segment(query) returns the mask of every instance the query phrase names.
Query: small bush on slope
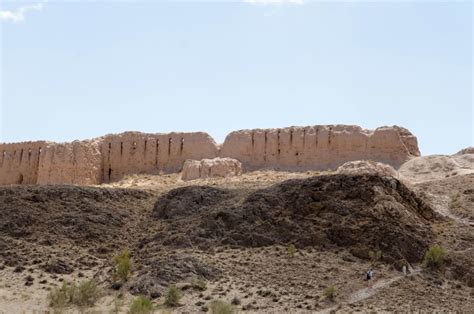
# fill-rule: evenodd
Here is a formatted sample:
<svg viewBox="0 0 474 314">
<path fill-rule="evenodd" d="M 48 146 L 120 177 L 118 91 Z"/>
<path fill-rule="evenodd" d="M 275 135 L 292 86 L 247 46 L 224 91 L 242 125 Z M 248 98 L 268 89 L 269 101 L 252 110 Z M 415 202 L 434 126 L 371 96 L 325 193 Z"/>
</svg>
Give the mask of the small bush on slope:
<svg viewBox="0 0 474 314">
<path fill-rule="evenodd" d="M 130 307 L 129 313 L 132 314 L 147 314 L 152 313 L 153 309 L 153 305 L 150 299 L 147 298 L 143 296 L 137 296 L 139 297 L 135 298 Z"/>
<path fill-rule="evenodd" d="M 191 285 L 194 289 L 198 290 L 203 291 L 207 289 L 207 284 L 205 280 L 201 277 L 197 277 L 192 280 Z"/>
<path fill-rule="evenodd" d="M 446 254 L 446 252 L 444 248 L 438 245 L 434 245 L 426 252 L 423 263 L 425 267 L 435 270 L 441 270 L 444 265 L 444 261 Z"/>
<path fill-rule="evenodd" d="M 290 244 L 287 249 L 289 257 L 293 258 L 296 253 L 297 250 L 294 244 Z"/>
<path fill-rule="evenodd" d="M 220 300 L 215 300 L 211 302 L 209 306 L 212 314 L 232 314 L 236 312 L 233 306 L 232 305 Z"/>
<path fill-rule="evenodd" d="M 171 285 L 168 289 L 166 294 L 165 301 L 165 305 L 172 307 L 178 306 L 179 305 L 179 301 L 181 298 L 181 294 L 179 290 L 175 285 Z"/>
<path fill-rule="evenodd" d="M 336 295 L 336 288 L 334 286 L 330 286 L 326 288 L 325 288 L 323 292 L 324 296 L 329 299 L 333 301 Z"/>
<path fill-rule="evenodd" d="M 131 264 L 130 254 L 128 250 L 123 250 L 119 255 L 115 256 L 113 262 L 114 260 L 115 269 L 113 277 L 114 280 L 124 282 L 128 280 L 130 274 Z"/>
<path fill-rule="evenodd" d="M 93 280 L 89 280 L 83 282 L 78 285 L 74 283 L 64 283 L 61 287 L 56 289 L 52 291 L 49 295 L 50 306 L 56 308 L 62 308 L 70 305 L 74 305 L 82 307 L 89 307 L 93 306 L 100 297 L 102 293 Z"/>
</svg>

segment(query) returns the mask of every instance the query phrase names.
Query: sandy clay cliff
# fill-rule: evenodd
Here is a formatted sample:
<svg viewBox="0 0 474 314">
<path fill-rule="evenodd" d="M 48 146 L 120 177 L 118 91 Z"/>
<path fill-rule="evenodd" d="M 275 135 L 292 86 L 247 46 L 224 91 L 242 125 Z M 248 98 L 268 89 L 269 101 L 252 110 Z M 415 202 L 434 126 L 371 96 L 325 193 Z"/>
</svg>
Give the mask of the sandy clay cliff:
<svg viewBox="0 0 474 314">
<path fill-rule="evenodd" d="M 341 125 L 320 125 L 303 127 L 290 127 L 278 129 L 258 129 L 234 131 L 229 134 L 222 145 L 217 145 L 211 136 L 204 132 L 156 134 L 133 132 L 109 135 L 90 140 L 65 143 L 58 143 L 42 141 L 0 144 L 0 185 L 19 184 L 64 184 L 93 185 L 118 181 L 129 174 L 155 174 L 180 172 L 186 159 L 199 160 L 206 158 L 227 157 L 236 159 L 241 162 L 244 171 L 266 169 L 296 171 L 335 169 L 346 162 L 356 160 L 370 160 L 387 164 L 397 169 L 405 162 L 413 157 L 420 156 L 416 137 L 408 130 L 399 126 L 382 127 L 370 131 L 357 126 Z"/>
</svg>

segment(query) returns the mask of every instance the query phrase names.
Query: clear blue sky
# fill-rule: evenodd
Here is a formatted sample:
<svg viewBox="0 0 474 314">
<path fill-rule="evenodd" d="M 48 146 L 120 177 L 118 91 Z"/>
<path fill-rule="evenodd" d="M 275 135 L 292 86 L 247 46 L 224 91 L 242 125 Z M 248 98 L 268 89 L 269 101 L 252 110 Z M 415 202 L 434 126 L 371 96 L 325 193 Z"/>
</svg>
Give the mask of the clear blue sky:
<svg viewBox="0 0 474 314">
<path fill-rule="evenodd" d="M 60 141 L 89 138 L 129 130 L 152 132 L 185 131 L 207 131 L 220 143 L 229 131 L 246 128 L 325 124 L 357 124 L 367 128 L 395 124 L 407 127 L 418 136 L 422 154 L 453 153 L 464 147 L 473 145 L 473 2 L 321 2 L 298 0 L 272 0 L 280 3 L 250 3 L 243 0 L 227 1 L 143 1 L 139 3 L 125 2 L 25 2 L 0 0 L 1 54 L 1 140 L 6 142 L 42 139 Z"/>
</svg>

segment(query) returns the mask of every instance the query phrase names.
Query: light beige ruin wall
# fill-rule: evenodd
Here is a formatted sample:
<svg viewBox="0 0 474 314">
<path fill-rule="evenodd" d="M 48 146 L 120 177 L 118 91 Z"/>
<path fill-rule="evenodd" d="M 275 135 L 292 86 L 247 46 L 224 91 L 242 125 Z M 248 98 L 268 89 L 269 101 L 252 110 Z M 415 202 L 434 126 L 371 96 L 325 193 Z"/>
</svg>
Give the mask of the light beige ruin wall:
<svg viewBox="0 0 474 314">
<path fill-rule="evenodd" d="M 102 140 L 99 139 L 87 141 L 76 141 L 69 143 L 49 143 L 43 150 L 40 160 L 38 174 L 38 184 L 66 184 L 89 185 L 93 185 L 102 183 L 102 172 L 103 174 L 101 151 L 100 151 Z"/>
<path fill-rule="evenodd" d="M 230 133 L 220 149 L 209 135 L 201 132 L 191 133 L 150 134 L 134 132 L 111 135 L 92 140 L 60 144 L 41 141 L 10 144 L 0 144 L 0 185 L 13 184 L 74 184 L 83 185 L 98 184 L 117 181 L 129 174 L 154 174 L 179 172 L 185 160 L 190 159 L 199 160 L 204 158 L 231 157 L 241 161 L 245 170 L 269 169 L 294 171 L 330 169 L 334 169 L 348 161 L 359 160 L 371 160 L 386 163 L 397 168 L 412 156 L 420 156 L 416 137 L 407 130 L 398 126 L 377 128 L 375 131 L 365 130 L 357 126 L 335 125 L 326 126 L 292 127 L 280 129 L 265 129 L 243 130 Z"/>
<path fill-rule="evenodd" d="M 278 129 L 260 129 L 235 131 L 228 135 L 221 149 L 220 156 L 238 159 L 243 163 L 245 171 L 265 168 L 270 169 L 294 171 L 334 169 L 348 161 L 367 159 L 386 163 L 397 168 L 412 156 L 418 156 L 419 154 L 416 138 L 407 130 L 399 127 L 382 127 L 372 131 L 363 129 L 357 126 L 337 125 L 327 125 L 323 126 L 293 127 Z"/>
<path fill-rule="evenodd" d="M 416 136 L 413 135 L 408 129 L 397 126 L 393 126 L 393 127 L 398 133 L 401 139 L 405 146 L 412 156 L 419 156 L 421 155 L 419 150 L 418 143 Z"/>
<path fill-rule="evenodd" d="M 46 142 L 39 141 L 37 142 L 26 142 L 10 144 L 0 144 L 0 185 L 21 184 L 37 184 L 38 166 L 42 149 L 46 146 Z"/>
<path fill-rule="evenodd" d="M 180 171 L 186 159 L 192 159 L 213 158 L 218 156 L 218 148 L 213 139 L 205 132 L 185 133 L 151 134 L 136 132 L 125 132 L 125 133 L 105 136 L 102 145 L 103 171 L 103 182 L 112 182 L 117 181 L 130 174 L 148 174 L 171 173 Z"/>
</svg>

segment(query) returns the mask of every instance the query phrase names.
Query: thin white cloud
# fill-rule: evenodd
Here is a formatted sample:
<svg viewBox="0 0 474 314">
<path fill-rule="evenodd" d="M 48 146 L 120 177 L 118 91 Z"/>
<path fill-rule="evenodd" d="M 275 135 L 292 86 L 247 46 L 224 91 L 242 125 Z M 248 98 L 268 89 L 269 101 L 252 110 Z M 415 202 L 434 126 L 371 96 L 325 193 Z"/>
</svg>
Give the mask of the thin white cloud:
<svg viewBox="0 0 474 314">
<path fill-rule="evenodd" d="M 289 4 L 300 5 L 304 4 L 304 0 L 243 0 L 244 3 L 259 5 L 276 5 Z"/>
<path fill-rule="evenodd" d="M 15 10 L 0 10 L 0 21 L 9 21 L 17 23 L 25 20 L 26 13 L 30 11 L 40 11 L 44 8 L 42 3 L 37 3 L 39 4 L 21 6 Z"/>
</svg>

